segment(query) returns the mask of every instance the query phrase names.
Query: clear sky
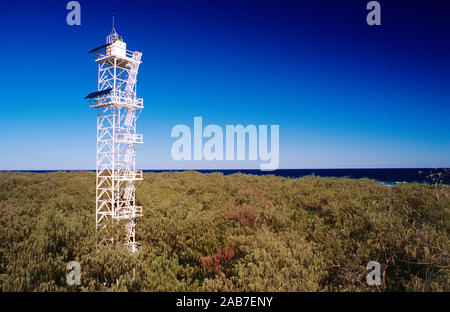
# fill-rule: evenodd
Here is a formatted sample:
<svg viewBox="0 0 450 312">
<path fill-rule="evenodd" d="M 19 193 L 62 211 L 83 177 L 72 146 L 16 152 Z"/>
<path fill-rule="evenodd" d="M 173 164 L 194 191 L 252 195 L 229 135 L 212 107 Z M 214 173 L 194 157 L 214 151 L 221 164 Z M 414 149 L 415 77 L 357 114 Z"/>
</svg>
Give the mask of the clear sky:
<svg viewBox="0 0 450 312">
<path fill-rule="evenodd" d="M 67 1 L 36 0 L 3 2 L 0 10 L 2 74 L 0 78 L 2 112 L 0 116 L 0 170 L 19 169 L 95 169 L 96 115 L 83 97 L 97 88 L 97 67 L 88 51 L 105 43 L 105 38 L 111 29 L 111 13 L 116 13 L 116 28 L 131 49 L 143 51 L 143 60 L 138 77 L 138 96 L 143 97 L 145 108 L 138 120 L 138 130 L 144 134 L 144 145 L 138 148 L 137 165 L 140 169 L 195 168 L 259 168 L 260 161 L 174 161 L 169 152 L 175 139 L 170 137 L 171 128 L 181 123 L 193 127 L 194 116 L 203 116 L 203 125 L 252 124 L 280 124 L 280 168 L 324 168 L 425 167 L 450 166 L 450 2 L 443 0 L 404 1 L 380 0 L 382 25 L 369 27 L 366 23 L 366 0 L 266 1 L 262 0 L 156 1 L 81 1 L 81 26 L 67 26 Z"/>
</svg>

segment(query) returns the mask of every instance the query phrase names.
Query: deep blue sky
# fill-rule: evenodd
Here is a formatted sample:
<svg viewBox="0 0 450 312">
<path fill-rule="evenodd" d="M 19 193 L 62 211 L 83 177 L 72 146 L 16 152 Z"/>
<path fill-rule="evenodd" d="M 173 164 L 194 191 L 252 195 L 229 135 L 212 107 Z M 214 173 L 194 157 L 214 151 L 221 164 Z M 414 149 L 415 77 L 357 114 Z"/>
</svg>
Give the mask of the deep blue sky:
<svg viewBox="0 0 450 312">
<path fill-rule="evenodd" d="M 0 78 L 2 111 L 0 118 L 0 169 L 95 169 L 95 114 L 83 97 L 96 89 L 97 67 L 88 51 L 103 44 L 111 28 L 111 12 L 116 13 L 116 28 L 131 49 L 143 51 L 143 61 L 138 78 L 138 95 L 144 98 L 145 109 L 138 121 L 139 132 L 144 133 L 145 144 L 138 149 L 137 166 L 143 169 L 170 168 L 259 168 L 260 161 L 231 162 L 173 161 L 169 151 L 174 140 L 170 135 L 171 128 L 179 123 L 193 127 L 193 116 L 202 116 L 204 124 L 253 124 L 280 124 L 280 168 L 432 167 L 450 166 L 450 3 L 444 0 L 403 1 L 381 0 L 382 26 L 366 25 L 366 0 L 264 1 L 187 1 L 139 1 L 122 1 L 81 1 L 81 26 L 67 26 L 66 21 L 66 1 L 11 1 L 3 3 L 0 12 L 2 74 Z"/>
</svg>

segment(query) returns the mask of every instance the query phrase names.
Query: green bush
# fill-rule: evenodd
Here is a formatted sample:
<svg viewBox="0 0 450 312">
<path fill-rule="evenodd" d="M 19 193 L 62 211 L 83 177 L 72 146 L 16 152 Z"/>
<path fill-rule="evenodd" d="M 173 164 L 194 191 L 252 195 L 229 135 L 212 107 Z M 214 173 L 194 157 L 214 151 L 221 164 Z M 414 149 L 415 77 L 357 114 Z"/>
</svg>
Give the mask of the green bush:
<svg viewBox="0 0 450 312">
<path fill-rule="evenodd" d="M 0 290 L 5 291 L 450 291 L 450 187 L 446 185 L 405 184 L 389 187 L 368 179 L 324 178 L 311 176 L 295 179 L 272 176 L 256 176 L 240 174 L 225 176 L 221 173 L 203 174 L 196 172 L 147 173 L 137 189 L 137 202 L 144 208 L 144 217 L 138 219 L 136 234 L 141 246 L 140 251 L 132 255 L 122 246 L 96 246 L 95 215 L 95 172 L 20 173 L 0 172 Z M 373 260 L 382 264 L 382 285 L 370 286 L 366 284 L 367 263 Z M 66 264 L 73 259 L 81 264 L 81 286 L 68 286 L 66 282 Z"/>
</svg>

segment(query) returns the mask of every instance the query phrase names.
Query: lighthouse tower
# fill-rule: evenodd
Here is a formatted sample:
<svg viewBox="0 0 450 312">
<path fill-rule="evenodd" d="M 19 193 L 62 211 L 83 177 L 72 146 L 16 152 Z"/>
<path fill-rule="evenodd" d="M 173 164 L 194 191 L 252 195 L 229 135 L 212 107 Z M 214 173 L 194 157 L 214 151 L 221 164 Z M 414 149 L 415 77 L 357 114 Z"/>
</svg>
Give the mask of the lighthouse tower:
<svg viewBox="0 0 450 312">
<path fill-rule="evenodd" d="M 141 52 L 127 50 L 127 45 L 115 30 L 113 21 L 113 29 L 106 39 L 106 44 L 91 51 L 96 56 L 95 61 L 98 65 L 98 91 L 91 93 L 86 97 L 90 102 L 90 107 L 97 109 L 97 147 L 96 170 L 96 228 L 101 243 L 123 241 L 131 252 L 137 251 L 138 247 L 135 238 L 136 217 L 142 217 L 142 207 L 136 205 L 135 193 L 137 181 L 142 180 L 142 170 L 136 170 L 135 164 L 136 144 L 143 144 L 143 135 L 136 132 L 136 121 L 143 107 L 143 99 L 136 96 L 136 86 L 138 70 L 141 63 Z"/>
</svg>

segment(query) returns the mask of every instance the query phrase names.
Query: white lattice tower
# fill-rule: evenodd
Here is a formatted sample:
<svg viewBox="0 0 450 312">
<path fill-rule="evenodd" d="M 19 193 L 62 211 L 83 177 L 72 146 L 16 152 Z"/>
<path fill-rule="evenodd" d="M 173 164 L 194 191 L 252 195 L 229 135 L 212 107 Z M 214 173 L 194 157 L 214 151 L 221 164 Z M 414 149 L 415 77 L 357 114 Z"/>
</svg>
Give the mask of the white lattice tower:
<svg viewBox="0 0 450 312">
<path fill-rule="evenodd" d="M 126 49 L 126 44 L 114 29 L 108 37 L 105 45 L 91 51 L 97 55 L 95 60 L 98 64 L 98 91 L 90 94 L 86 98 L 90 99 L 91 107 L 98 110 L 97 125 L 96 203 L 96 227 L 102 242 L 109 242 L 114 241 L 108 228 L 113 220 L 112 224 L 123 224 L 125 232 L 125 242 L 130 251 L 135 252 L 138 248 L 135 237 L 136 218 L 142 216 L 142 207 L 136 205 L 135 195 L 136 187 L 136 181 L 142 180 L 142 170 L 136 170 L 135 164 L 136 144 L 143 144 L 143 135 L 136 133 L 136 121 L 143 106 L 143 98 L 136 98 L 136 88 L 137 76 L 142 54 L 141 52 L 133 52 Z"/>
</svg>

